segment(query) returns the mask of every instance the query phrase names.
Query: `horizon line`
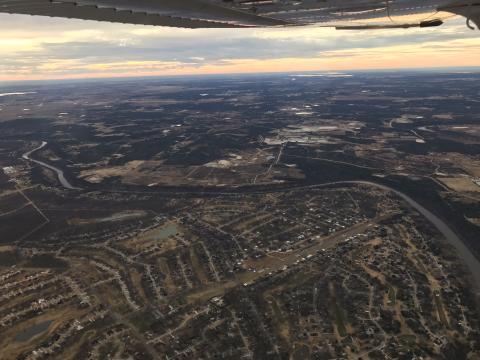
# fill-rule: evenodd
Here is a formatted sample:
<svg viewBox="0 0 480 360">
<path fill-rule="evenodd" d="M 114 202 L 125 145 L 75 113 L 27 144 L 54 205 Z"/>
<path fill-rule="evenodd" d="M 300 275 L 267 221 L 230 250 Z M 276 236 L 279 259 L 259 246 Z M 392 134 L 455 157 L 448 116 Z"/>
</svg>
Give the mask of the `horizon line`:
<svg viewBox="0 0 480 360">
<path fill-rule="evenodd" d="M 314 73 L 323 74 L 337 74 L 360 73 L 373 73 L 396 72 L 436 72 L 441 73 L 447 70 L 454 72 L 470 71 L 472 73 L 480 73 L 480 65 L 478 66 L 450 66 L 428 67 L 411 67 L 391 68 L 336 70 L 304 70 L 282 71 L 274 71 L 268 72 L 264 71 L 254 72 L 206 73 L 176 74 L 171 74 L 133 75 L 87 76 L 83 78 L 75 77 L 37 79 L 4 80 L 0 80 L 0 86 L 14 84 L 38 83 L 47 82 L 92 82 L 104 80 L 109 81 L 120 80 L 147 79 L 164 78 L 217 77 L 240 76 L 270 75 L 303 74 L 310 74 Z"/>
</svg>

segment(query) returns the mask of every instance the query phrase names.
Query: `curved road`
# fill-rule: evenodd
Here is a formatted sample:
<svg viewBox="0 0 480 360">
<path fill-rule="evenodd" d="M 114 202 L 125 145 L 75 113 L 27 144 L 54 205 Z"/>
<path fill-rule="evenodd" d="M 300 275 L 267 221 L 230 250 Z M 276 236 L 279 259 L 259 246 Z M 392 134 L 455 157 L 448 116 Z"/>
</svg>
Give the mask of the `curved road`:
<svg viewBox="0 0 480 360">
<path fill-rule="evenodd" d="M 42 140 L 42 144 L 38 147 L 23 154 L 22 157 L 24 159 L 38 164 L 55 172 L 56 172 L 57 176 L 58 179 L 63 187 L 73 190 L 78 188 L 75 187 L 71 185 L 65 177 L 63 171 L 53 166 L 38 160 L 32 159 L 30 155 L 39 150 L 43 148 L 47 145 L 47 142 L 43 141 Z"/>
</svg>

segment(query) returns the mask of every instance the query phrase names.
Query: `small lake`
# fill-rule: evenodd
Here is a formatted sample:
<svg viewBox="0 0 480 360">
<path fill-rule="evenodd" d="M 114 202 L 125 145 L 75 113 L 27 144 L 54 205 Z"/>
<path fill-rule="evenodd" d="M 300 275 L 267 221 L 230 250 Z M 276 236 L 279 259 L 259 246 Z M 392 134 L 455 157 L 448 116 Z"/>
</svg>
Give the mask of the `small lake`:
<svg viewBox="0 0 480 360">
<path fill-rule="evenodd" d="M 29 340 L 33 337 L 47 330 L 50 326 L 52 322 L 52 320 L 48 320 L 37 324 L 36 324 L 16 334 L 15 339 L 15 341 L 20 342 L 24 342 Z"/>
<path fill-rule="evenodd" d="M 164 240 L 171 236 L 172 236 L 178 233 L 178 229 L 176 225 L 174 224 L 170 224 L 158 230 L 155 235 L 155 240 Z"/>
</svg>

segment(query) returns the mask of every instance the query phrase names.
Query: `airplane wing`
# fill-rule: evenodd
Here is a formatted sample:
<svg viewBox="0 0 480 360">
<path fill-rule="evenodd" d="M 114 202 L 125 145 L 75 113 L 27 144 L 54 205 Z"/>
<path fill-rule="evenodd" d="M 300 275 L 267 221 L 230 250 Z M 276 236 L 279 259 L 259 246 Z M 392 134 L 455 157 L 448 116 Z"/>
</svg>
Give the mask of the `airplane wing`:
<svg viewBox="0 0 480 360">
<path fill-rule="evenodd" d="M 441 25 L 443 21 L 451 13 L 466 16 L 469 22 L 480 24 L 480 0 L 0 0 L 0 12 L 15 14 L 23 14 L 125 23 L 192 28 L 263 27 L 313 25 L 334 26 L 340 29 L 361 29 L 427 27 Z M 413 21 L 405 17 L 415 16 Z"/>
<path fill-rule="evenodd" d="M 194 28 L 220 28 L 285 25 L 286 21 L 263 17 L 250 13 L 231 8 L 196 0 L 67 0 L 0 0 L 0 12 L 15 14 L 42 15 L 46 16 L 111 22 L 163 26 Z"/>
</svg>

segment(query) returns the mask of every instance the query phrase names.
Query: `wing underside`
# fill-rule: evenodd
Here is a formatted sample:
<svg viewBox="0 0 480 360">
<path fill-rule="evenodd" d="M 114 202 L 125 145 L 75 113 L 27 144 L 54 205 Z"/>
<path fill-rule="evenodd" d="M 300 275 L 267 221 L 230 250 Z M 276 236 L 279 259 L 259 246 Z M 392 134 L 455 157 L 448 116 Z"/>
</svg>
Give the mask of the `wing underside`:
<svg viewBox="0 0 480 360">
<path fill-rule="evenodd" d="M 193 28 L 220 28 L 243 27 L 272 26 L 287 25 L 285 21 L 257 15 L 239 10 L 193 0 L 75 0 L 0 0 L 0 12 L 16 14 L 39 15 L 57 17 L 136 24 Z"/>
<path fill-rule="evenodd" d="M 474 22 L 478 16 L 470 16 L 472 7 L 470 2 L 479 0 L 0 0 L 0 12 L 35 15 L 137 24 L 193 28 L 218 28 L 287 26 L 308 25 L 312 24 L 345 28 L 388 28 L 418 26 L 435 26 L 441 23 L 440 10 L 471 17 Z M 477 12 L 480 5 L 476 5 Z M 468 11 L 467 15 L 461 13 Z"/>
</svg>

